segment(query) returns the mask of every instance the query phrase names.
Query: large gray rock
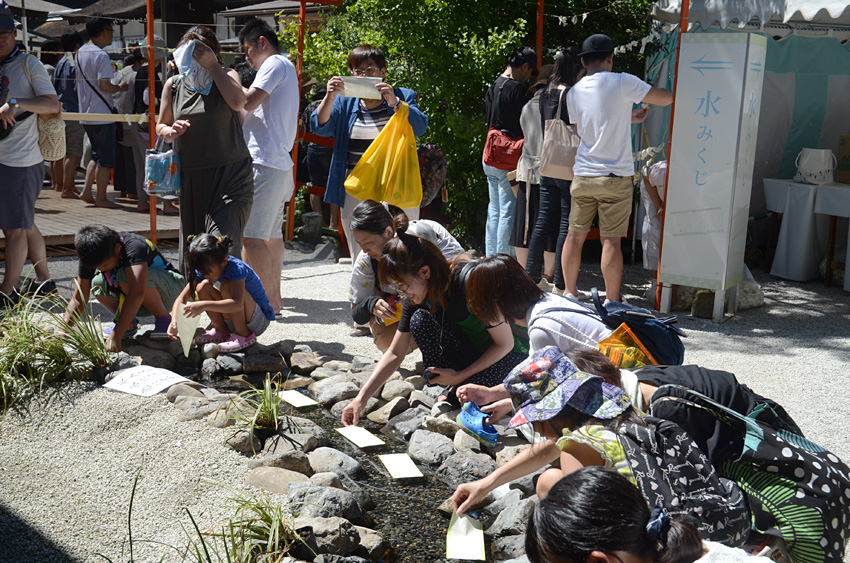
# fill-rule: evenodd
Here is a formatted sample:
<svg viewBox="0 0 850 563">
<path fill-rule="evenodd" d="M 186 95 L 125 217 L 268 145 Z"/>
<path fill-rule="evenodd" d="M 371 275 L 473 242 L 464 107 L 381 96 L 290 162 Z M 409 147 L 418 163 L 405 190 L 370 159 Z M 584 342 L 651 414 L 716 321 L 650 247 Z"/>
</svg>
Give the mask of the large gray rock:
<svg viewBox="0 0 850 563">
<path fill-rule="evenodd" d="M 213 358 L 208 358 L 203 360 L 201 370 L 201 374 L 204 380 L 213 380 L 219 373 L 217 361 Z"/>
<path fill-rule="evenodd" d="M 361 416 L 365 416 L 372 412 L 381 405 L 381 401 L 371 396 L 367 401 L 361 412 Z M 331 407 L 330 412 L 335 418 L 341 418 L 342 412 L 344 409 L 353 399 L 346 399 L 335 404 Z"/>
<path fill-rule="evenodd" d="M 413 385 L 415 389 L 420 391 L 424 389 L 427 383 L 427 381 L 423 376 L 419 375 L 414 375 L 406 378 L 406 380 Z"/>
<path fill-rule="evenodd" d="M 362 522 L 363 514 L 353 495 L 346 490 L 317 486 L 304 477 L 304 482 L 293 482 L 289 487 L 287 493 L 294 510 L 303 516 L 320 517 L 324 518 L 332 516 L 338 516 L 353 522 Z"/>
<path fill-rule="evenodd" d="M 452 455 L 455 451 L 452 440 L 445 436 L 437 433 L 426 430 L 418 429 L 411 435 L 407 453 L 416 461 L 430 465 L 439 465 L 447 458 Z"/>
<path fill-rule="evenodd" d="M 495 501 L 495 497 L 491 492 L 467 509 L 466 513 L 474 513 L 479 512 L 487 506 L 491 504 Z M 437 511 L 446 516 L 451 517 L 454 511 L 452 503 L 452 497 L 448 497 L 437 509 Z"/>
<path fill-rule="evenodd" d="M 330 441 L 324 429 L 310 419 L 296 416 L 284 416 L 279 419 L 278 431 L 283 433 L 298 434 L 300 433 L 309 434 L 315 438 L 319 447 L 329 445 Z"/>
<path fill-rule="evenodd" d="M 420 406 L 420 405 L 430 410 L 435 402 L 435 399 L 434 399 L 422 391 L 418 390 L 414 390 L 408 398 L 409 403 L 414 407 Z"/>
<path fill-rule="evenodd" d="M 272 467 L 290 470 L 309 476 L 314 474 L 307 455 L 303 451 L 297 450 L 291 450 L 282 452 L 264 452 L 259 456 L 248 461 L 248 467 L 252 469 L 260 467 Z"/>
<path fill-rule="evenodd" d="M 356 526 L 355 527 L 360 535 L 360 544 L 354 553 L 370 561 L 379 561 L 388 548 L 388 544 L 379 533 L 374 530 L 367 528 Z"/>
<path fill-rule="evenodd" d="M 133 357 L 141 357 L 141 363 L 148 366 L 165 369 L 172 369 L 176 364 L 176 359 L 166 351 L 153 349 L 145 346 L 129 346 L 124 350 Z"/>
<path fill-rule="evenodd" d="M 167 400 L 174 403 L 178 396 L 183 396 L 196 397 L 200 398 L 205 396 L 201 390 L 201 385 L 193 382 L 181 382 L 183 383 L 178 383 L 168 388 L 166 395 Z"/>
<path fill-rule="evenodd" d="M 320 393 L 325 389 L 337 384 L 348 382 L 350 382 L 349 374 L 337 374 L 330 377 L 316 381 L 308 385 L 308 390 L 315 395 Z"/>
<path fill-rule="evenodd" d="M 491 547 L 491 553 L 494 560 L 499 561 L 516 558 L 525 555 L 525 534 L 519 535 L 511 535 L 500 538 L 492 542 Z"/>
<path fill-rule="evenodd" d="M 467 452 L 480 452 L 482 448 L 481 443 L 461 429 L 456 429 L 453 441 L 455 448 L 460 452 L 466 453 Z"/>
<path fill-rule="evenodd" d="M 458 429 L 456 422 L 442 417 L 435 417 L 427 416 L 422 419 L 421 428 L 444 435 L 451 439 L 453 439 Z"/>
<path fill-rule="evenodd" d="M 234 450 L 240 453 L 260 452 L 262 445 L 258 436 L 245 430 L 238 430 L 225 441 L 225 444 Z"/>
<path fill-rule="evenodd" d="M 265 467 L 252 468 L 247 474 L 245 480 L 246 485 L 253 486 L 271 492 L 279 494 L 287 494 L 290 484 L 309 482 L 309 478 L 298 472 L 276 467 Z"/>
<path fill-rule="evenodd" d="M 271 373 L 272 375 L 287 371 L 286 365 L 282 356 L 278 356 L 265 354 L 257 355 L 246 355 L 243 361 L 243 369 L 245 374 L 258 373 Z"/>
<path fill-rule="evenodd" d="M 350 477 L 344 474 L 340 476 L 340 481 L 343 489 L 351 493 L 355 498 L 358 504 L 364 512 L 375 508 L 375 504 L 366 488 L 362 487 Z"/>
<path fill-rule="evenodd" d="M 325 366 L 317 368 L 309 375 L 313 380 L 318 381 L 339 375 L 342 375 L 342 373 L 336 370 L 330 369 Z"/>
<path fill-rule="evenodd" d="M 346 454 L 335 449 L 326 447 L 321 447 L 309 453 L 308 457 L 310 461 L 311 466 L 316 473 L 329 471 L 346 475 L 354 479 L 359 479 L 365 477 L 365 472 L 359 462 Z"/>
<path fill-rule="evenodd" d="M 409 440 L 410 436 L 418 429 L 424 417 L 428 415 L 428 411 L 423 409 L 416 408 L 412 408 L 390 419 L 385 426 L 381 429 L 381 433 L 398 440 L 405 441 Z"/>
<path fill-rule="evenodd" d="M 536 492 L 536 478 L 541 474 L 548 469 L 548 465 L 531 474 L 525 475 L 509 483 L 509 489 L 516 489 L 522 492 L 524 497 L 533 496 Z"/>
<path fill-rule="evenodd" d="M 281 383 L 281 390 L 288 390 L 305 388 L 312 384 L 313 380 L 311 378 L 304 376 L 292 375 Z"/>
<path fill-rule="evenodd" d="M 347 399 L 351 399 L 357 396 L 359 392 L 358 386 L 350 382 L 342 382 L 322 389 L 316 396 L 317 401 L 324 406 L 331 405 Z"/>
<path fill-rule="evenodd" d="M 322 366 L 323 360 L 321 357 L 309 352 L 293 352 L 290 358 L 290 363 L 291 369 L 294 373 L 304 375 L 309 375 L 316 369 Z"/>
<path fill-rule="evenodd" d="M 313 561 L 313 563 L 372 563 L 369 559 L 357 555 L 357 550 L 352 554 L 345 556 L 326 554 L 318 555 Z"/>
<path fill-rule="evenodd" d="M 310 528 L 312 532 L 306 540 L 307 546 L 298 545 L 292 551 L 293 555 L 301 559 L 313 559 L 314 553 L 325 554 L 347 555 L 354 551 L 359 543 L 360 537 L 353 524 L 345 519 L 339 517 L 319 518 L 300 516 L 294 522 L 295 529 Z"/>
<path fill-rule="evenodd" d="M 355 356 L 351 363 L 350 371 L 355 372 L 372 371 L 377 362 L 374 359 L 361 356 Z"/>
<path fill-rule="evenodd" d="M 220 395 L 216 398 L 212 399 L 204 398 L 203 400 L 195 398 L 191 398 L 183 396 L 179 397 L 175 400 L 175 405 L 179 406 L 183 412 L 180 416 L 180 419 L 185 421 L 190 420 L 197 420 L 208 417 L 210 414 L 225 410 L 230 403 L 230 397 L 226 395 Z"/>
<path fill-rule="evenodd" d="M 297 433 L 278 433 L 266 439 L 263 449 L 264 452 L 270 454 L 283 454 L 294 451 L 299 451 L 305 454 L 313 450 L 317 447 L 318 443 L 315 437 L 309 434 Z"/>
<path fill-rule="evenodd" d="M 235 354 L 229 353 L 227 354 L 220 354 L 216 359 L 219 372 L 224 376 L 228 376 L 237 375 L 243 373 L 242 364 L 242 356 Z"/>
<path fill-rule="evenodd" d="M 530 517 L 536 501 L 536 497 L 531 497 L 507 506 L 499 514 L 493 524 L 484 532 L 488 535 L 495 538 L 520 534 L 524 534 L 526 530 Z"/>
<path fill-rule="evenodd" d="M 501 467 L 526 449 L 531 446 L 526 439 L 517 437 L 500 437 L 497 445 L 489 449 L 491 454 L 495 454 L 497 466 Z"/>
<path fill-rule="evenodd" d="M 387 381 L 381 392 L 381 398 L 387 401 L 389 401 L 397 397 L 403 397 L 407 399 L 415 389 L 413 385 L 403 380 L 398 380 L 394 381 Z"/>
<path fill-rule="evenodd" d="M 310 482 L 318 486 L 332 488 L 343 489 L 342 483 L 338 474 L 333 472 L 322 472 L 313 474 L 310 478 Z"/>
<path fill-rule="evenodd" d="M 492 517 L 496 516 L 506 509 L 508 507 L 516 504 L 522 500 L 524 495 L 519 489 L 512 489 L 511 490 L 495 501 L 484 508 L 484 513 Z"/>
<path fill-rule="evenodd" d="M 350 370 L 352 366 L 351 362 L 347 362 L 340 360 L 332 360 L 325 363 L 322 367 L 338 372 L 346 372 Z"/>
<path fill-rule="evenodd" d="M 484 454 L 468 453 L 456 453 L 445 459 L 436 472 L 440 477 L 450 488 L 455 489 L 462 483 L 480 479 L 495 471 L 496 466 L 492 458 Z"/>
<path fill-rule="evenodd" d="M 367 417 L 370 421 L 380 424 L 385 424 L 392 418 L 409 409 L 410 406 L 406 398 L 399 397 L 389 402 L 385 405 L 368 414 Z"/>
</svg>

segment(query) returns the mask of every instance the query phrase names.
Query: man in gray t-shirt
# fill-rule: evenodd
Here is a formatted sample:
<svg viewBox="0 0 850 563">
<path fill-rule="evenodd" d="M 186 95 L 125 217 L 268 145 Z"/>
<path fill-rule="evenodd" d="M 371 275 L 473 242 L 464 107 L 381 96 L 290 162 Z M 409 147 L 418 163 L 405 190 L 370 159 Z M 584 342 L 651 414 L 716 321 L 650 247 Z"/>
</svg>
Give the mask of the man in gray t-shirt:
<svg viewBox="0 0 850 563">
<path fill-rule="evenodd" d="M 37 114 L 58 113 L 62 108 L 47 72 L 37 58 L 23 51 L 16 43 L 16 23 L 6 2 L 0 0 L 0 128 L 4 137 L 0 141 L 0 225 L 6 241 L 5 252 L 5 271 L 0 290 L 0 307 L 7 307 L 19 300 L 16 288 L 28 254 L 34 264 L 35 278 L 22 293 L 28 293 L 46 282 L 55 285 L 49 279 L 44 240 L 34 221 L 35 203 L 42 186 L 44 175 L 43 159 L 38 144 Z"/>
<path fill-rule="evenodd" d="M 597 34 L 585 39 L 580 56 L 587 75 L 570 89 L 567 95 L 568 113 L 581 138 L 574 167 L 574 179 L 570 187 L 571 205 L 568 236 L 563 248 L 562 262 L 565 284 L 565 296 L 577 301 L 577 279 L 580 267 L 582 248 L 594 218 L 598 214 L 602 253 L 601 264 L 607 300 L 619 302 L 624 258 L 620 246 L 621 238 L 627 235 L 632 202 L 634 169 L 631 139 L 631 123 L 641 123 L 646 117 L 647 109 L 633 110 L 635 102 L 664 106 L 672 104 L 672 95 L 666 90 L 655 88 L 633 75 L 613 72 L 614 43 L 608 36 Z"/>
<path fill-rule="evenodd" d="M 114 75 L 108 54 L 102 49 L 112 44 L 113 36 L 112 21 L 98 16 L 87 19 L 86 28 L 91 40 L 80 48 L 76 57 L 77 79 L 77 90 L 80 113 L 112 113 L 112 94 L 129 90 L 129 84 L 113 85 L 112 80 Z M 107 199 L 107 189 L 111 170 L 114 166 L 115 152 L 116 123 L 109 121 L 81 121 L 92 146 L 92 160 L 95 164 L 95 182 L 97 186 L 97 196 L 92 198 L 92 185 L 87 182 L 79 198 L 88 203 L 93 203 L 96 207 L 115 208 L 120 206 Z"/>
</svg>

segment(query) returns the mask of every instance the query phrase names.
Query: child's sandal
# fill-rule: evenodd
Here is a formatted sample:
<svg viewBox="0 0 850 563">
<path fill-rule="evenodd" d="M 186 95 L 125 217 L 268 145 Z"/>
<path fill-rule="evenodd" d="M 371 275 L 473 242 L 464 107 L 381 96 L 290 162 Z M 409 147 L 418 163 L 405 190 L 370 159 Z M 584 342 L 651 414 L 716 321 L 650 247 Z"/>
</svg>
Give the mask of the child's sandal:
<svg viewBox="0 0 850 563">
<path fill-rule="evenodd" d="M 484 424 L 484 422 L 489 415 L 480 410 L 476 404 L 471 402 L 465 402 L 461 412 L 456 419 L 458 425 L 464 432 L 473 437 L 485 446 L 492 447 L 496 445 L 498 438 L 498 433 L 494 426 Z"/>
<path fill-rule="evenodd" d="M 230 339 L 217 345 L 218 352 L 237 352 L 247 348 L 256 343 L 256 334 L 252 332 L 247 336 L 241 336 L 233 332 Z"/>
<path fill-rule="evenodd" d="M 231 333 L 227 331 L 222 332 L 213 327 L 213 328 L 198 336 L 193 340 L 196 344 L 219 343 L 224 342 L 231 338 Z"/>
</svg>

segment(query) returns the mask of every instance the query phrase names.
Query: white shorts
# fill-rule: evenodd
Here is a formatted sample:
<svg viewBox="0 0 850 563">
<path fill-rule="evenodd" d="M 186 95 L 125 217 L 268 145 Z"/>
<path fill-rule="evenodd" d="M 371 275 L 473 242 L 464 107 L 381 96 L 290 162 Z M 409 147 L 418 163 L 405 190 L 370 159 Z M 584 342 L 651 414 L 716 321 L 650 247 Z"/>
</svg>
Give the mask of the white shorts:
<svg viewBox="0 0 850 563">
<path fill-rule="evenodd" d="M 294 181 L 292 169 L 285 171 L 253 163 L 254 193 L 250 216 L 243 232 L 243 237 L 259 239 L 268 241 L 273 238 L 283 238 L 282 229 L 284 210 L 284 206 L 291 198 L 294 191 Z"/>
</svg>

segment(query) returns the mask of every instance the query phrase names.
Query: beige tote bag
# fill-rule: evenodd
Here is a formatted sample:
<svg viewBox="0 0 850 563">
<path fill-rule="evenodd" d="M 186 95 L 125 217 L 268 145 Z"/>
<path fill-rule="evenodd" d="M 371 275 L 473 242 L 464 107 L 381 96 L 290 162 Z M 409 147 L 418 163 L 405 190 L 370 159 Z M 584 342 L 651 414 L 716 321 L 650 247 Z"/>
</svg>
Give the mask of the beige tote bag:
<svg viewBox="0 0 850 563">
<path fill-rule="evenodd" d="M 574 178 L 573 169 L 577 150 L 580 140 L 579 136 L 574 125 L 567 125 L 561 118 L 562 98 L 567 89 L 563 89 L 559 95 L 558 108 L 555 118 L 545 121 L 543 142 L 540 160 L 540 175 L 565 180 L 570 180 Z"/>
</svg>

